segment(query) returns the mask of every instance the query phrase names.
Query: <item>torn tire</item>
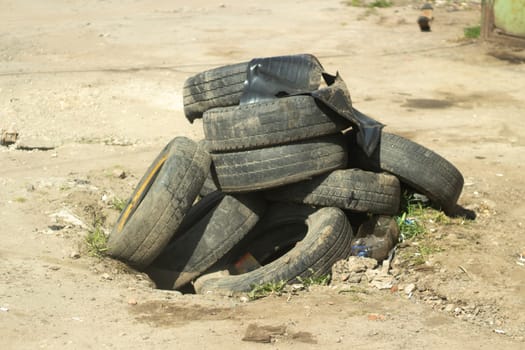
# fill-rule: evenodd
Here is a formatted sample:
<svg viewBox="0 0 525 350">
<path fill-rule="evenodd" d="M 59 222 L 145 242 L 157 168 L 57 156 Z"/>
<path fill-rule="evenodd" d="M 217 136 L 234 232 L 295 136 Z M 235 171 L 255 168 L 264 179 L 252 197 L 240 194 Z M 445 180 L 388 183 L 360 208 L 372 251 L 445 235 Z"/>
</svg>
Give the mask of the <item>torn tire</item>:
<svg viewBox="0 0 525 350">
<path fill-rule="evenodd" d="M 344 213 L 339 208 L 321 208 L 314 213 L 300 219 L 308 226 L 308 230 L 304 238 L 289 251 L 277 259 L 257 269 L 243 274 L 216 278 L 204 278 L 201 284 L 198 279 L 194 285 L 197 293 L 215 292 L 230 293 L 250 291 L 255 286 L 278 281 L 292 282 L 298 278 L 319 277 L 330 273 L 331 267 L 336 261 L 348 257 L 350 252 L 350 243 L 353 235 L 351 226 Z"/>
<path fill-rule="evenodd" d="M 199 192 L 210 168 L 211 158 L 201 145 L 185 137 L 176 137 L 164 148 L 150 166 L 138 184 L 126 206 L 120 215 L 108 239 L 108 254 L 114 257 L 123 260 L 140 269 L 149 265 L 160 253 L 174 234 Z"/>
<path fill-rule="evenodd" d="M 215 207 L 211 209 L 196 222 L 184 232 L 179 232 L 177 236 L 166 248 L 147 271 L 151 278 L 157 283 L 157 287 L 164 289 L 179 289 L 200 275 L 223 257 L 240 241 L 250 232 L 264 212 L 265 208 L 265 201 L 257 195 L 224 196 Z M 203 213 L 198 208 L 192 211 Z M 209 203 L 204 203 L 207 209 Z M 200 207 L 198 202 L 195 207 Z"/>
<path fill-rule="evenodd" d="M 397 176 L 401 182 L 419 192 L 424 194 L 436 205 L 442 208 L 446 213 L 454 210 L 457 201 L 461 193 L 464 181 L 463 176 L 455 166 L 441 156 L 419 144 L 397 135 L 382 132 L 380 141 L 374 153 L 369 157 L 355 144 L 355 137 L 351 136 L 352 152 L 351 165 L 359 168 L 378 172 L 385 171 Z"/>
<path fill-rule="evenodd" d="M 212 153 L 212 157 L 220 187 L 223 192 L 244 192 L 265 189 L 300 181 L 336 169 L 346 167 L 347 159 L 347 154 L 345 141 L 343 135 L 334 135 L 278 146 L 237 152 L 221 153 Z"/>
<path fill-rule="evenodd" d="M 395 176 L 385 173 L 376 173 L 355 169 L 347 169 L 345 170 L 336 170 L 328 174 L 324 174 L 315 178 L 270 190 L 265 192 L 265 197 L 271 200 L 301 203 L 323 207 L 337 207 L 343 209 L 360 212 L 366 212 L 378 214 L 395 214 L 399 210 L 400 198 L 400 182 Z"/>
<path fill-rule="evenodd" d="M 263 96 L 271 98 L 287 93 L 299 91 L 308 91 L 317 89 L 321 81 L 322 67 L 315 56 L 308 54 L 291 55 L 254 59 L 250 61 L 216 68 L 198 74 L 188 78 L 185 82 L 183 88 L 183 99 L 185 115 L 191 123 L 196 118 L 201 117 L 204 112 L 212 108 L 238 105 L 243 97 L 247 101 L 253 102 Z M 256 75 L 257 79 L 249 80 L 250 73 Z M 247 89 L 255 94 L 244 95 Z M 268 84 L 268 80 L 273 83 Z"/>
</svg>

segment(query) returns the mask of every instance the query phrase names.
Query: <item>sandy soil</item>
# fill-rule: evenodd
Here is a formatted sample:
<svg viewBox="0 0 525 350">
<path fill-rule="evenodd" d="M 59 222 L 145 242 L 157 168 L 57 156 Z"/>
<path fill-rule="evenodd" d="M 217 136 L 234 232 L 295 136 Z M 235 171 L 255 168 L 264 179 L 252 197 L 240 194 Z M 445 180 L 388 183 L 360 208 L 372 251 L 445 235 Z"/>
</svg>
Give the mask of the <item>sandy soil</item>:
<svg viewBox="0 0 525 350">
<path fill-rule="evenodd" d="M 16 128 L 26 149 L 0 146 L 0 337 L 3 349 L 63 349 L 268 348 L 387 349 L 412 348 L 523 349 L 525 325 L 525 268 L 517 258 L 525 251 L 523 220 L 525 121 L 521 116 L 525 103 L 525 66 L 499 60 L 491 54 L 501 49 L 478 41 L 463 41 L 463 27 L 479 24 L 479 3 L 452 11 L 446 6 L 436 7 L 432 33 L 421 33 L 415 23 L 419 4 L 398 0 L 396 6 L 373 11 L 331 0 L 275 1 L 225 0 L 218 4 L 207 1 L 80 0 L 1 0 L 0 7 L 0 128 Z M 153 289 L 147 277 L 110 259 L 99 259 L 88 254 L 83 240 L 97 215 L 109 231 L 119 212 L 111 207 L 113 198 L 126 198 L 158 151 L 174 136 L 185 135 L 196 140 L 202 138 L 201 123 L 188 124 L 182 110 L 181 86 L 188 76 L 212 67 L 258 57 L 308 52 L 318 56 L 328 72 L 339 71 L 349 88 L 356 107 L 387 125 L 387 130 L 409 137 L 446 157 L 462 171 L 466 181 L 460 203 L 478 212 L 476 221 L 436 226 L 431 235 L 436 248 L 421 266 L 397 266 L 398 290 L 379 290 L 365 286 L 346 294 L 336 287 L 317 287 L 310 291 L 245 303 L 240 298 L 189 295 Z M 403 288 L 411 283 L 416 287 L 408 296 Z M 259 336 L 272 344 L 253 342 Z"/>
</svg>

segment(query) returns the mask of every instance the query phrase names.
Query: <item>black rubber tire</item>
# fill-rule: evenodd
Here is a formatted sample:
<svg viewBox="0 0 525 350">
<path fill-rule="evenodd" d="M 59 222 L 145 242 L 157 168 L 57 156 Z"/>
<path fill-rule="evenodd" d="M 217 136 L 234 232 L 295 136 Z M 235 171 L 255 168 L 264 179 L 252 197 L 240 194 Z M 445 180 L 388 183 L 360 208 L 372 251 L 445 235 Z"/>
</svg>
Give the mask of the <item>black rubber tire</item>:
<svg viewBox="0 0 525 350">
<path fill-rule="evenodd" d="M 262 219 L 245 240 L 246 244 L 236 247 L 236 251 L 238 256 L 248 253 L 252 255 L 259 263 L 264 264 L 269 263 L 268 258 L 279 250 L 291 244 L 295 245 L 298 241 L 302 240 L 306 234 L 308 229 L 306 222 L 307 217 L 316 212 L 318 208 L 301 204 L 276 202 L 274 203 L 269 203 L 268 208 Z"/>
<path fill-rule="evenodd" d="M 216 184 L 216 180 L 214 180 L 213 170 L 211 171 L 210 171 L 199 193 L 200 197 L 204 197 L 218 190 L 218 188 Z"/>
<path fill-rule="evenodd" d="M 220 203 L 226 194 L 222 192 L 218 191 L 214 191 L 204 196 L 199 200 L 189 209 L 180 225 L 177 230 L 177 232 L 184 233 L 197 223 L 204 216 L 208 213 Z M 176 234 L 172 240 L 172 241 L 180 235 Z"/>
<path fill-rule="evenodd" d="M 238 105 L 247 85 L 248 72 L 250 61 L 220 67 L 202 72 L 187 79 L 183 87 L 183 96 L 184 110 L 187 118 L 191 123 L 196 118 L 201 117 L 204 112 L 212 108 L 223 107 Z M 314 90 L 319 86 L 322 68 L 317 58 L 305 53 L 301 58 L 290 56 L 267 57 L 265 68 L 277 75 L 291 88 L 295 87 L 301 90 Z M 303 85 L 305 76 L 316 77 L 315 82 L 310 81 L 307 85 Z"/>
<path fill-rule="evenodd" d="M 351 226 L 344 213 L 339 208 L 321 208 L 307 218 L 306 223 L 308 230 L 304 238 L 295 247 L 279 258 L 255 270 L 243 274 L 202 280 L 202 284 L 196 281 L 195 286 L 197 293 L 217 292 L 230 294 L 240 292 L 248 292 L 255 286 L 278 281 L 294 282 L 297 278 L 319 277 L 330 273 L 332 265 L 338 260 L 348 258 L 350 251 L 350 244 L 353 234 Z"/>
<path fill-rule="evenodd" d="M 254 194 L 234 196 L 224 196 L 217 205 L 186 231 L 178 234 L 147 271 L 160 288 L 167 289 L 179 289 L 200 275 L 218 261 L 249 233 L 263 215 L 266 207 L 264 199 Z"/>
<path fill-rule="evenodd" d="M 123 260 L 135 267 L 141 269 L 147 266 L 160 254 L 176 231 L 198 194 L 210 169 L 211 158 L 202 145 L 184 137 L 176 137 L 163 149 L 151 165 L 137 186 L 117 221 L 108 239 L 108 252 L 110 256 Z"/>
<path fill-rule="evenodd" d="M 344 137 L 339 134 L 292 143 L 284 145 L 244 151 L 227 153 L 211 153 L 221 192 L 244 192 L 271 188 L 300 181 L 336 169 L 346 167 L 348 157 Z"/>
<path fill-rule="evenodd" d="M 400 201 L 400 182 L 395 176 L 385 173 L 377 173 L 365 171 L 358 169 L 346 169 L 344 170 L 336 170 L 328 174 L 324 174 L 315 178 L 270 190 L 265 192 L 266 198 L 271 200 L 301 203 L 322 207 L 336 207 L 347 210 L 380 214 L 394 214 L 398 212 Z"/>
<path fill-rule="evenodd" d="M 455 166 L 441 156 L 421 145 L 400 136 L 382 131 L 380 142 L 373 154 L 369 158 L 355 143 L 355 135 L 350 134 L 352 158 L 349 164 L 362 169 L 374 171 L 386 171 L 398 177 L 400 181 L 417 191 L 424 194 L 436 205 L 447 213 L 455 210 L 457 201 L 461 193 L 464 182 L 463 176 Z"/>
<path fill-rule="evenodd" d="M 244 83 L 246 79 L 249 61 L 240 63 L 224 66 L 202 72 L 187 79 L 184 84 L 183 89 L 183 95 L 184 111 L 186 116 L 190 122 L 197 118 L 201 117 L 204 112 L 209 109 L 219 107 L 233 106 L 238 104 L 244 88 Z"/>
<path fill-rule="evenodd" d="M 318 104 L 312 96 L 294 96 L 273 100 L 230 107 L 210 109 L 203 114 L 203 127 L 209 151 L 224 151 L 250 149 L 282 144 L 288 142 L 297 141 L 336 133 L 349 127 L 348 121 L 335 114 L 324 106 Z"/>
</svg>

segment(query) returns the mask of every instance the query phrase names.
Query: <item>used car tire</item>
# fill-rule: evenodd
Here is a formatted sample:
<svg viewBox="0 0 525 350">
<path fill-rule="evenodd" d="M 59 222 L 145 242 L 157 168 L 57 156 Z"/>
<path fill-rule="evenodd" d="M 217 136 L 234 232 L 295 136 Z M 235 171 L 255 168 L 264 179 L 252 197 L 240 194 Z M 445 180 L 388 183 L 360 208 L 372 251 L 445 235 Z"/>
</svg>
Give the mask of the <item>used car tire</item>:
<svg viewBox="0 0 525 350">
<path fill-rule="evenodd" d="M 203 116 L 203 126 L 208 149 L 212 152 L 258 148 L 332 134 L 336 133 L 350 126 L 348 122 L 320 104 L 312 96 L 292 96 L 272 100 L 241 105 L 237 106 L 211 109 L 205 112 Z"/>
<path fill-rule="evenodd" d="M 332 264 L 337 261 L 348 257 L 350 252 L 350 243 L 353 235 L 351 226 L 343 211 L 337 208 L 321 208 L 312 214 L 300 219 L 308 225 L 308 230 L 304 238 L 285 254 L 273 261 L 252 271 L 243 274 L 212 278 L 203 278 L 201 283 L 198 279 L 194 285 L 197 293 L 217 292 L 224 293 L 248 292 L 256 285 L 282 281 L 291 282 L 298 278 L 319 277 L 330 273 Z"/>
<path fill-rule="evenodd" d="M 197 118 L 201 117 L 204 112 L 212 108 L 238 105 L 248 83 L 248 71 L 251 62 L 244 62 L 220 67 L 205 71 L 190 77 L 185 82 L 183 88 L 183 99 L 185 115 L 190 122 Z M 266 69 L 277 75 L 280 71 L 280 76 L 289 87 L 299 84 L 298 89 L 316 89 L 319 84 L 313 84 L 309 82 L 307 86 L 303 85 L 305 76 L 312 75 L 321 78 L 322 67 L 316 57 L 309 54 L 294 55 L 271 57 L 266 58 Z"/>
<path fill-rule="evenodd" d="M 179 232 L 162 253 L 146 271 L 156 283 L 158 287 L 164 289 L 179 289 L 200 275 L 218 261 L 249 233 L 263 215 L 266 206 L 264 199 L 254 194 L 246 194 L 235 197 L 227 195 L 223 197 L 215 207 L 211 209 L 196 222 L 184 232 Z M 202 213 L 201 209 L 195 211 Z M 198 201 L 196 207 L 200 206 Z"/>
<path fill-rule="evenodd" d="M 385 173 L 375 173 L 358 169 L 346 169 L 344 170 L 336 170 L 308 180 L 266 191 L 264 196 L 271 200 L 295 202 L 324 207 L 337 207 L 342 209 L 379 214 L 394 214 L 398 212 L 400 201 L 400 182 L 395 176 Z"/>
<path fill-rule="evenodd" d="M 183 89 L 183 95 L 184 111 L 186 116 L 190 122 L 197 118 L 201 117 L 203 112 L 211 108 L 238 105 L 244 88 L 244 83 L 247 76 L 248 61 L 242 63 L 234 64 L 220 67 L 202 72 L 187 79 L 184 84 Z"/>
<path fill-rule="evenodd" d="M 401 182 L 419 192 L 424 194 L 436 205 L 440 207 L 447 213 L 455 210 L 457 201 L 461 193 L 464 182 L 463 176 L 456 167 L 444 158 L 425 147 L 400 136 L 383 131 L 378 145 L 373 154 L 369 157 L 355 144 L 355 138 L 352 133 L 350 138 L 352 157 L 350 162 L 352 166 L 359 168 L 378 172 L 385 171 L 397 176 Z"/>
<path fill-rule="evenodd" d="M 201 189 L 210 167 L 211 159 L 208 152 L 201 145 L 185 137 L 176 137 L 164 148 L 150 166 L 138 184 L 126 206 L 120 215 L 108 239 L 108 253 L 113 257 L 123 260 L 140 269 L 146 267 L 159 255 L 176 231 Z"/>
<path fill-rule="evenodd" d="M 283 145 L 236 152 L 220 153 L 211 153 L 221 191 L 226 192 L 242 192 L 260 190 L 300 181 L 339 168 L 345 168 L 347 163 L 347 148 L 343 135 L 333 135 L 324 137 L 312 139 Z"/>
</svg>

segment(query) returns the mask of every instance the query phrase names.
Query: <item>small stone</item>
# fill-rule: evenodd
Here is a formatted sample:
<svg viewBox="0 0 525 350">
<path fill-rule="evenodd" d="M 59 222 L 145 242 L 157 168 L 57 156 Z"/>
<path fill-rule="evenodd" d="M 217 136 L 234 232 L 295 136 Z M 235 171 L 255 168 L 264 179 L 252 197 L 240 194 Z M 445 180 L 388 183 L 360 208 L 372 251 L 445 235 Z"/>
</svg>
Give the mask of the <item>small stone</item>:
<svg viewBox="0 0 525 350">
<path fill-rule="evenodd" d="M 32 184 L 27 184 L 26 186 L 26 190 L 29 192 L 33 192 L 35 190 L 35 186 Z"/>
<path fill-rule="evenodd" d="M 386 319 L 385 315 L 379 314 L 369 314 L 368 316 L 368 320 L 373 321 L 384 321 Z"/>
<path fill-rule="evenodd" d="M 72 259 L 76 259 L 80 258 L 80 253 L 77 251 L 72 251 L 70 254 L 70 258 Z"/>
<path fill-rule="evenodd" d="M 128 299 L 128 304 L 131 305 L 137 305 L 138 303 L 136 299 L 135 298 L 132 298 Z"/>
<path fill-rule="evenodd" d="M 404 290 L 405 294 L 409 295 L 409 294 L 413 293 L 416 288 L 415 284 L 412 283 L 407 285 L 404 288 Z"/>
<path fill-rule="evenodd" d="M 455 305 L 453 304 L 448 304 L 447 306 L 446 304 L 444 311 L 449 312 L 453 312 L 455 309 Z"/>
<path fill-rule="evenodd" d="M 18 137 L 18 132 L 14 130 L 0 130 L 0 145 L 9 145 L 13 144 L 17 141 Z"/>
<path fill-rule="evenodd" d="M 46 137 L 41 137 L 26 135 L 27 136 L 22 136 L 18 139 L 16 144 L 16 148 L 22 150 L 43 150 L 41 151 L 51 150 L 55 149 L 59 144 L 56 140 Z"/>
<path fill-rule="evenodd" d="M 364 274 L 354 274 L 356 273 L 349 275 L 348 279 L 345 281 L 349 283 L 353 283 L 357 284 L 361 282 L 363 275 Z"/>
<path fill-rule="evenodd" d="M 120 169 L 115 169 L 112 171 L 112 175 L 116 178 L 124 179 L 128 176 L 127 175 L 124 170 Z"/>
<path fill-rule="evenodd" d="M 241 296 L 240 298 L 240 302 L 245 303 L 247 303 L 249 300 L 249 298 L 245 296 Z"/>
<path fill-rule="evenodd" d="M 294 292 L 304 290 L 305 288 L 304 284 L 300 283 L 295 283 L 297 284 L 293 284 L 290 286 L 292 291 Z"/>
<path fill-rule="evenodd" d="M 112 280 L 112 278 L 108 273 L 104 273 L 101 275 L 101 279 L 106 280 Z"/>
</svg>

